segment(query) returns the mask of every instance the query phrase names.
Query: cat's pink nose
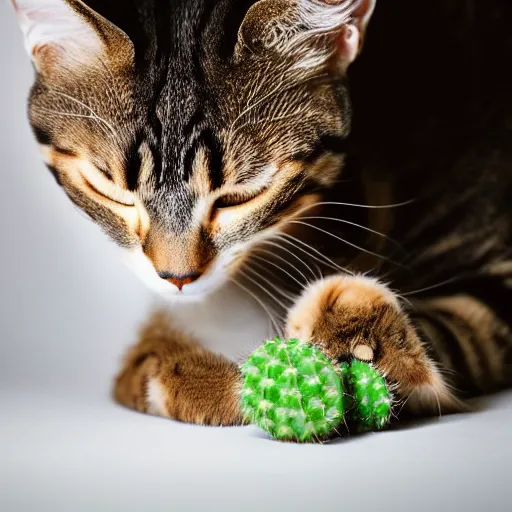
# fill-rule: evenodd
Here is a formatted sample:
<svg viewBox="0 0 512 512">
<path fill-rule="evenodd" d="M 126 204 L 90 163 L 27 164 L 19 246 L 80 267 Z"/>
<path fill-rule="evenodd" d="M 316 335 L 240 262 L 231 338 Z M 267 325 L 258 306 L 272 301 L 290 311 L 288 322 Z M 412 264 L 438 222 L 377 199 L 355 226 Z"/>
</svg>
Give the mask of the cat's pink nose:
<svg viewBox="0 0 512 512">
<path fill-rule="evenodd" d="M 181 292 L 185 285 L 191 284 L 197 280 L 201 277 L 201 273 L 193 273 L 185 275 L 175 275 L 167 272 L 163 272 L 158 275 L 163 279 L 171 283 L 177 287 Z"/>
</svg>

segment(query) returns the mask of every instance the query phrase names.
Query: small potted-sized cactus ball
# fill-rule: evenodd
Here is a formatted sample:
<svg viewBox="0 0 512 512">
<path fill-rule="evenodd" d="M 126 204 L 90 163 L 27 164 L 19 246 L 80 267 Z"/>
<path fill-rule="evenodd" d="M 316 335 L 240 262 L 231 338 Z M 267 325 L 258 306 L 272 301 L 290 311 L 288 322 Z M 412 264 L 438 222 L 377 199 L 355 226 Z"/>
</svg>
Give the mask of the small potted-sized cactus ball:
<svg viewBox="0 0 512 512">
<path fill-rule="evenodd" d="M 283 340 L 278 338 L 268 341 L 254 352 L 242 368 L 243 380 L 241 395 L 242 411 L 246 420 L 260 427 L 276 440 L 302 442 L 320 442 L 346 433 L 348 425 L 351 432 L 380 431 L 388 425 L 391 414 L 392 398 L 385 380 L 371 364 L 354 359 L 335 366 L 319 349 L 296 340 Z"/>
</svg>

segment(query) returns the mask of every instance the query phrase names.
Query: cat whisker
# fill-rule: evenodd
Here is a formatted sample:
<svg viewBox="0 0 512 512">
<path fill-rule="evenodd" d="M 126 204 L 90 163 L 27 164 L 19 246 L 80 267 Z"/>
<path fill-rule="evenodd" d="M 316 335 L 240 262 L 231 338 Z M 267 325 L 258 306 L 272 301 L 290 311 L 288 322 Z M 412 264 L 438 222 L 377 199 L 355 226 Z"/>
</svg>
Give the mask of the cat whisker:
<svg viewBox="0 0 512 512">
<path fill-rule="evenodd" d="M 401 295 L 395 291 L 393 291 L 396 297 L 401 300 L 405 302 L 410 308 L 414 310 L 415 309 L 413 303 L 408 299 L 402 295 Z"/>
<path fill-rule="evenodd" d="M 265 67 L 258 70 L 258 73 L 255 81 L 249 81 L 248 84 L 250 88 L 250 92 L 247 98 L 246 103 L 248 106 L 257 96 L 257 95 L 261 93 L 264 82 L 265 83 L 264 79 L 270 75 L 271 67 L 272 67 L 270 63 L 267 63 Z"/>
<path fill-rule="evenodd" d="M 266 264 L 270 265 L 285 273 L 287 275 L 294 281 L 303 289 L 304 287 L 304 283 L 301 283 L 297 278 L 287 271 L 278 265 L 272 262 L 262 258 L 254 254 L 253 253 L 252 258 L 258 259 Z M 307 284 L 307 279 L 306 282 Z"/>
<path fill-rule="evenodd" d="M 444 366 L 439 366 L 439 364 L 436 368 L 438 373 L 452 377 L 456 377 L 458 374 L 458 372 L 452 368 L 451 368 Z M 449 383 L 445 383 L 445 385 L 450 391 L 454 391 L 458 393 L 462 391 Z"/>
<path fill-rule="evenodd" d="M 263 102 L 269 99 L 274 95 L 280 92 L 282 84 L 282 80 L 279 84 L 262 98 L 244 109 L 233 122 L 229 130 L 228 135 L 227 147 L 229 149 L 231 145 L 231 141 L 233 137 L 236 133 L 235 127 L 242 118 Z"/>
<path fill-rule="evenodd" d="M 385 234 L 377 231 L 365 226 L 343 219 L 332 217 L 315 216 L 317 217 L 300 217 L 300 219 L 304 221 L 309 220 L 325 220 L 337 222 L 352 226 L 357 227 L 363 230 L 376 235 L 389 241 L 399 249 L 403 252 L 403 249 L 399 242 Z"/>
<path fill-rule="evenodd" d="M 271 322 L 273 328 L 275 332 L 281 337 L 283 337 L 283 332 L 271 311 L 268 308 L 263 301 L 258 298 L 253 292 L 246 287 L 240 283 L 234 278 L 232 276 L 231 280 L 233 283 L 249 295 L 261 306 L 268 316 Z M 272 333 L 268 336 L 272 338 Z"/>
<path fill-rule="evenodd" d="M 305 206 L 298 212 L 301 213 L 308 210 L 318 206 L 338 206 L 359 208 L 366 209 L 390 209 L 402 207 L 412 204 L 417 200 L 412 199 L 407 201 L 394 204 L 384 205 L 368 205 L 352 203 L 338 202 L 325 201 L 314 203 L 310 205 Z"/>
<path fill-rule="evenodd" d="M 260 283 L 251 277 L 245 272 L 243 270 L 239 269 L 239 273 L 256 286 L 260 289 L 274 301 L 277 305 L 283 309 L 283 311 L 287 311 L 289 309 L 289 305 L 288 305 L 284 303 L 273 295 L 271 292 Z"/>
<path fill-rule="evenodd" d="M 305 222 L 299 221 L 290 221 L 291 224 L 296 224 L 303 225 L 324 233 L 356 249 L 373 256 L 388 262 L 398 267 L 405 268 L 401 263 L 395 262 L 384 256 L 367 249 L 363 248 L 336 235 L 335 234 L 321 228 Z"/>
<path fill-rule="evenodd" d="M 125 110 L 119 99 L 119 91 L 115 87 L 116 79 L 113 73 L 111 68 L 106 64 L 103 58 L 102 58 L 98 54 L 97 59 L 103 69 L 109 76 L 111 80 L 110 83 L 104 79 L 101 80 L 105 85 L 106 92 L 112 97 L 118 106 L 120 112 L 123 112 Z M 98 75 L 101 77 L 101 74 Z"/>
<path fill-rule="evenodd" d="M 64 117 L 80 118 L 85 119 L 89 119 L 94 121 L 99 122 L 97 118 L 95 116 L 89 115 L 80 114 L 64 112 L 46 109 L 41 109 L 41 112 L 43 112 L 47 114 L 59 116 Z M 103 127 L 106 133 L 110 133 L 110 131 L 105 130 L 105 127 Z"/>
<path fill-rule="evenodd" d="M 315 266 L 318 273 L 318 276 L 315 275 L 315 279 L 321 281 L 323 278 L 324 277 L 322 272 L 318 264 L 313 263 L 311 264 Z"/>
<path fill-rule="evenodd" d="M 438 408 L 439 418 L 443 417 L 442 416 L 442 411 L 441 402 L 439 397 L 439 393 L 435 388 L 434 391 L 434 396 L 435 396 Z"/>
<path fill-rule="evenodd" d="M 244 128 L 248 126 L 255 126 L 263 123 L 267 123 L 269 124 L 274 123 L 299 116 L 304 112 L 308 111 L 303 108 L 299 108 L 299 109 L 291 113 L 284 115 L 273 117 L 261 118 L 253 122 L 247 122 L 239 126 L 235 132 L 233 132 L 233 136 Z M 270 134 L 273 130 L 269 130 Z"/>
<path fill-rule="evenodd" d="M 402 411 L 412 395 L 412 393 L 404 399 L 403 400 L 400 408 L 396 414 L 395 418 L 398 419 Z"/>
<path fill-rule="evenodd" d="M 53 92 L 58 95 L 67 99 L 68 100 L 77 104 L 89 112 L 92 119 L 94 119 L 108 127 L 109 129 L 116 139 L 118 139 L 118 134 L 114 127 L 107 121 L 101 117 L 89 106 L 83 102 L 71 96 L 56 89 L 53 89 Z"/>
<path fill-rule="evenodd" d="M 283 247 L 277 243 L 273 242 L 270 240 L 264 240 L 261 245 L 269 245 L 277 248 L 284 251 L 289 254 L 295 258 L 309 270 L 316 279 L 316 276 L 312 269 L 300 258 L 291 251 Z M 305 274 L 301 272 L 299 268 L 294 265 L 289 261 L 277 254 L 266 251 L 274 257 L 285 263 L 291 267 L 304 278 L 305 282 L 309 282 L 309 280 Z M 256 250 L 264 250 L 261 248 L 256 248 Z"/>
<path fill-rule="evenodd" d="M 253 274 L 264 282 L 274 290 L 280 295 L 287 300 L 291 302 L 289 306 L 288 304 L 285 309 L 288 309 L 291 304 L 296 299 L 291 295 L 286 293 L 264 276 L 249 265 L 246 265 L 245 269 Z M 261 265 L 256 262 L 251 262 L 259 267 L 261 268 L 265 268 Z"/>
<path fill-rule="evenodd" d="M 282 291 L 286 291 L 292 294 L 295 293 L 289 289 L 290 285 L 290 281 L 286 275 L 273 274 L 270 276 L 274 279 L 279 280 L 280 283 L 282 283 Z M 267 261 L 262 258 L 257 257 L 256 258 L 254 254 L 250 260 L 250 264 L 259 267 L 262 271 L 266 273 L 269 269 L 265 265 Z M 259 263 L 265 261 L 265 264 Z M 291 298 L 291 295 L 288 295 L 288 298 Z M 290 299 L 293 300 L 295 299 Z"/>
<path fill-rule="evenodd" d="M 280 235 L 284 241 L 290 244 L 296 248 L 302 251 L 309 256 L 319 263 L 323 265 L 328 266 L 333 269 L 351 275 L 355 275 L 352 271 L 337 264 L 334 261 L 323 254 L 318 250 L 305 242 L 289 234 L 285 233 L 280 233 Z M 323 260 L 317 257 L 312 255 L 307 251 L 298 245 L 299 244 L 306 247 L 323 258 Z"/>
<path fill-rule="evenodd" d="M 284 251 L 291 256 L 292 256 L 308 269 L 315 280 L 318 278 L 311 266 L 291 250 L 277 243 L 270 240 L 265 241 L 270 245 L 274 246 Z M 308 280 L 301 272 L 301 274 L 308 283 L 309 279 Z M 284 262 L 285 261 L 290 265 L 292 264 L 283 258 Z M 317 269 L 318 271 L 318 266 Z"/>
<path fill-rule="evenodd" d="M 241 119 L 258 106 L 267 102 L 277 94 L 281 93 L 282 94 L 297 86 L 293 83 L 287 87 L 283 87 L 284 80 L 282 79 L 277 86 L 259 100 L 244 109 L 233 122 L 228 132 L 227 145 L 228 151 L 231 146 L 231 141 L 239 129 L 235 129 L 235 127 Z M 303 84 L 312 80 L 324 78 L 329 76 L 325 73 L 318 75 L 314 75 L 303 80 Z"/>
<path fill-rule="evenodd" d="M 434 290 L 456 282 L 466 277 L 461 275 L 462 276 L 454 277 L 436 284 L 409 292 L 403 293 L 400 295 L 404 298 L 417 295 L 429 291 Z"/>
</svg>

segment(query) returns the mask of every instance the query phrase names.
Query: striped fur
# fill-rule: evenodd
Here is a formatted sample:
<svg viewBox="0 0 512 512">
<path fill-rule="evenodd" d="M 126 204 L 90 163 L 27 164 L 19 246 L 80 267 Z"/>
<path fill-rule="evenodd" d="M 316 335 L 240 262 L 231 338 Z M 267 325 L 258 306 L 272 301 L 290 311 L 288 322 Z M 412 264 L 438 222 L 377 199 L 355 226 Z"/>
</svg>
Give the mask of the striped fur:
<svg viewBox="0 0 512 512">
<path fill-rule="evenodd" d="M 30 119 L 46 163 L 63 189 L 113 240 L 123 247 L 151 286 L 173 301 L 207 301 L 212 292 L 234 279 L 269 311 L 287 319 L 273 326 L 321 347 L 333 359 L 356 357 L 372 360 L 384 372 L 409 410 L 428 414 L 465 409 L 463 398 L 511 386 L 512 353 L 512 81 L 506 65 L 512 58 L 512 4 L 507 0 L 437 0 L 412 6 L 396 0 L 80 0 L 13 0 L 38 70 L 30 101 Z M 141 411 L 201 424 L 240 424 L 236 395 L 240 377 L 235 365 L 203 349 L 160 314 L 142 332 L 141 341 L 129 354 L 115 387 L 116 400 Z M 90 34 L 86 60 L 72 38 Z M 37 16 L 51 8 L 63 16 L 53 19 Z M 350 66 L 364 45 L 356 65 Z"/>
</svg>

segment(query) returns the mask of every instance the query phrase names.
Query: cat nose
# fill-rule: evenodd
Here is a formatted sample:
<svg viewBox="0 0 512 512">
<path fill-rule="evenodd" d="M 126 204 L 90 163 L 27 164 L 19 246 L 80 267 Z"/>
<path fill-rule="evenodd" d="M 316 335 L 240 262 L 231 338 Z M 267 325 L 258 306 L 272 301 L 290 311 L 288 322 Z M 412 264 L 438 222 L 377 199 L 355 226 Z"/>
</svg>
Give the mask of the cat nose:
<svg viewBox="0 0 512 512">
<path fill-rule="evenodd" d="M 173 284 L 181 291 L 185 285 L 191 284 L 197 280 L 201 277 L 201 273 L 192 273 L 184 275 L 177 275 L 167 272 L 159 272 L 159 276 L 163 279 Z"/>
</svg>

